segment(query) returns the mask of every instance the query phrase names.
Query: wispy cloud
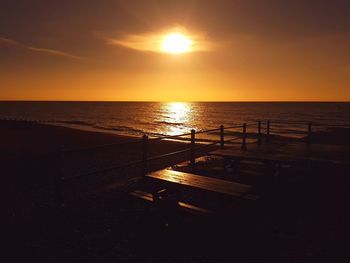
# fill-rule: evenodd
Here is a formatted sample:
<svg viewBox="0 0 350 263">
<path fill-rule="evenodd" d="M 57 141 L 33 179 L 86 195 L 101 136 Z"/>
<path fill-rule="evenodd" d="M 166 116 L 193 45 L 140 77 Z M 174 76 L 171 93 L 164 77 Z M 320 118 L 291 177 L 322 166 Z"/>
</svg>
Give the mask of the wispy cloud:
<svg viewBox="0 0 350 263">
<path fill-rule="evenodd" d="M 205 34 L 196 32 L 197 33 L 189 32 L 182 28 L 176 28 L 161 32 L 155 32 L 140 34 L 125 34 L 119 37 L 114 37 L 106 38 L 106 43 L 110 45 L 116 45 L 131 49 L 145 52 L 162 53 L 162 44 L 167 34 L 175 32 L 178 32 L 190 38 L 193 44 L 191 46 L 191 52 L 209 51 L 212 49 L 212 45 L 208 41 L 205 36 Z"/>
<path fill-rule="evenodd" d="M 161 38 L 160 36 L 148 35 L 126 35 L 120 38 L 107 38 L 106 40 L 107 44 L 114 45 L 122 46 L 123 47 L 136 50 L 150 52 L 158 52 L 161 48 Z"/>
<path fill-rule="evenodd" d="M 28 46 L 27 48 L 32 51 L 45 53 L 50 54 L 56 56 L 60 56 L 75 59 L 84 60 L 87 58 L 79 56 L 64 52 L 58 50 L 42 48 L 32 47 Z"/>
<path fill-rule="evenodd" d="M 87 58 L 80 56 L 79 56 L 65 52 L 58 50 L 45 48 L 29 46 L 21 43 L 15 40 L 7 38 L 0 37 L 0 44 L 3 43 L 8 45 L 20 47 L 34 52 L 45 53 L 50 55 L 63 57 L 80 60 L 86 60 Z"/>
<path fill-rule="evenodd" d="M 5 38 L 0 37 L 0 42 L 2 42 L 9 45 L 15 45 L 19 46 L 20 44 L 20 43 L 16 41 L 11 39 Z"/>
</svg>

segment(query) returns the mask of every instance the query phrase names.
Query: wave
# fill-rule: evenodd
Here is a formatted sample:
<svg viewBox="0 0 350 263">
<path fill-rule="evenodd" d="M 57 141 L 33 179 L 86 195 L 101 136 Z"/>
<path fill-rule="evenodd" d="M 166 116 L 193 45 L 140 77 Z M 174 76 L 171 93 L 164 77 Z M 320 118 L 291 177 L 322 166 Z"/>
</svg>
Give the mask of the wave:
<svg viewBox="0 0 350 263">
<path fill-rule="evenodd" d="M 186 120 L 180 119 L 174 119 L 173 113 L 160 103 L 123 103 L 115 102 L 109 103 L 101 102 L 61 102 L 0 102 L 0 118 L 8 118 L 22 120 L 36 120 L 43 123 L 70 126 L 80 129 L 92 129 L 101 131 L 110 131 L 114 133 L 125 135 L 129 134 L 139 136 L 145 133 L 151 136 L 158 136 L 189 132 L 192 128 L 198 131 L 218 128 L 221 124 L 227 127 L 238 124 L 262 121 L 262 132 L 266 133 L 266 120 L 270 120 L 270 133 L 285 135 L 302 136 L 308 131 L 308 122 L 312 122 L 312 132 L 334 127 L 350 126 L 350 121 L 348 117 L 350 113 L 350 103 L 196 103 L 191 106 L 192 110 L 187 113 Z M 225 130 L 225 134 L 232 136 L 238 135 L 242 131 L 241 127 L 236 129 Z M 253 127 L 247 126 L 247 132 L 257 132 L 257 124 Z M 218 132 L 211 134 L 203 134 L 196 136 L 214 136 L 218 137 Z"/>
<path fill-rule="evenodd" d="M 155 121 L 155 123 L 164 124 L 169 125 L 173 125 L 180 126 L 185 124 L 181 122 L 175 122 L 161 121 Z"/>
<path fill-rule="evenodd" d="M 62 121 L 56 121 L 57 123 L 72 124 L 87 126 L 92 126 L 93 124 L 93 123 L 85 121 L 77 120 L 66 120 Z"/>
<path fill-rule="evenodd" d="M 108 126 L 98 125 L 94 125 L 91 127 L 98 129 L 112 131 L 120 132 L 130 134 L 137 135 L 144 134 L 144 131 L 140 129 L 133 128 L 126 126 Z"/>
<path fill-rule="evenodd" d="M 91 122 L 79 120 L 64 120 L 60 121 L 52 121 L 52 122 L 64 124 L 69 125 L 76 125 L 80 126 L 89 127 L 99 130 L 116 132 L 117 134 L 128 135 L 135 135 L 139 136 L 144 134 L 148 134 L 150 136 L 154 136 L 156 137 L 161 136 L 165 136 L 168 134 L 164 134 L 155 132 L 147 131 L 141 129 L 135 128 L 129 126 L 117 125 L 114 126 L 105 124 L 105 125 L 102 123 L 98 124 Z M 152 126 L 151 123 L 144 123 Z M 168 122 L 167 125 L 171 125 Z"/>
</svg>

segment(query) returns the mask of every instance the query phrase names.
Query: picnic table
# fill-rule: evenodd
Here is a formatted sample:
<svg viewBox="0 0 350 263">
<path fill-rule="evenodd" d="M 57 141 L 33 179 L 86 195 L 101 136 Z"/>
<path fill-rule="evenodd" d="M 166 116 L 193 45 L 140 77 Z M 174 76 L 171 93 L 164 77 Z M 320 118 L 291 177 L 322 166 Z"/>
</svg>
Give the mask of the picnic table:
<svg viewBox="0 0 350 263">
<path fill-rule="evenodd" d="M 188 187 L 200 189 L 204 190 L 232 196 L 236 197 L 240 197 L 246 193 L 251 187 L 251 186 L 230 181 L 198 175 L 187 173 L 171 170 L 162 170 L 160 171 L 154 172 L 146 175 L 146 177 L 159 180 L 168 182 Z"/>
<path fill-rule="evenodd" d="M 212 156 L 222 157 L 226 163 L 234 164 L 234 171 L 238 171 L 238 168 L 241 161 L 246 161 L 257 162 L 261 163 L 265 165 L 265 174 L 272 175 L 278 175 L 281 167 L 285 165 L 290 165 L 295 162 L 295 157 L 286 154 L 278 153 L 255 152 L 245 151 L 241 151 L 226 149 L 217 150 L 213 151 L 207 155 Z"/>
<path fill-rule="evenodd" d="M 249 194 L 251 187 L 250 185 L 214 178 L 182 172 L 166 169 L 154 172 L 146 174 L 145 178 L 158 181 L 161 183 L 165 183 L 165 188 L 171 184 L 170 190 L 177 187 L 201 190 L 233 198 L 241 198 L 249 200 L 257 200 L 256 196 Z M 149 193 L 138 190 L 131 192 L 132 195 L 157 204 L 163 203 L 167 206 L 184 208 L 196 213 L 208 213 L 208 210 L 193 204 L 189 204 L 173 198 L 174 197 L 169 198 L 169 189 L 162 189 L 152 193 Z"/>
</svg>

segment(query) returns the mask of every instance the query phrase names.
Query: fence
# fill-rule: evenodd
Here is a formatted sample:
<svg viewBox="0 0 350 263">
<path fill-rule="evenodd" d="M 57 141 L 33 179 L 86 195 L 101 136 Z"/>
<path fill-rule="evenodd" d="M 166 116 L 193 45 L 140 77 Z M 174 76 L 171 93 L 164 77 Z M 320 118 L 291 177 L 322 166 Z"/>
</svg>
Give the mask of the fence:
<svg viewBox="0 0 350 263">
<path fill-rule="evenodd" d="M 139 167 L 140 175 L 145 175 L 150 171 L 149 166 L 151 162 L 166 158 L 173 157 L 180 155 L 187 155 L 187 160 L 193 168 L 195 165 L 195 160 L 199 153 L 205 154 L 206 150 L 213 149 L 213 147 L 222 148 L 228 145 L 239 144 L 242 151 L 247 150 L 249 144 L 254 143 L 260 145 L 264 142 L 270 142 L 272 134 L 272 122 L 268 120 L 264 122 L 260 121 L 252 123 L 246 123 L 225 127 L 222 124 L 219 128 L 199 131 L 192 130 L 188 133 L 168 136 L 164 136 L 153 138 L 145 134 L 138 140 L 117 144 L 104 145 L 80 149 L 70 150 L 62 150 L 59 156 L 69 153 L 78 153 L 114 146 L 116 147 L 127 146 L 134 144 L 141 144 L 140 160 L 130 162 L 120 165 L 112 166 L 78 175 L 71 178 L 66 178 L 61 174 L 57 173 L 58 179 L 54 180 L 55 184 L 55 193 L 56 205 L 62 206 L 63 202 L 62 192 L 63 180 L 65 184 L 71 180 L 80 179 L 93 175 L 126 169 L 133 167 Z M 152 156 L 149 155 L 150 147 L 150 143 L 165 140 L 187 142 L 185 149 L 175 151 L 163 154 Z M 312 123 L 306 123 L 304 132 L 306 144 L 311 142 L 312 127 Z M 213 134 L 217 136 L 217 140 L 205 140 L 197 139 L 198 136 L 204 134 Z M 253 140 L 248 143 L 248 137 Z"/>
<path fill-rule="evenodd" d="M 293 130 L 289 128 L 292 122 L 274 121 L 268 120 L 263 122 L 261 121 L 239 124 L 227 127 L 221 126 L 215 129 L 204 130 L 198 131 L 192 130 L 188 133 L 153 138 L 144 133 L 141 139 L 128 142 L 76 149 L 62 149 L 58 150 L 54 157 L 57 163 L 57 168 L 53 180 L 54 201 L 56 206 L 60 207 L 64 204 L 63 199 L 63 188 L 73 180 L 86 178 L 92 175 L 97 175 L 103 173 L 138 167 L 140 175 L 145 175 L 150 171 L 149 166 L 151 162 L 165 158 L 172 158 L 178 155 L 183 155 L 189 162 L 191 166 L 195 166 L 195 161 L 197 154 L 205 154 L 205 151 L 217 147 L 224 148 L 226 145 L 239 144 L 242 151 L 247 150 L 249 144 L 254 143 L 260 145 L 264 142 L 269 143 L 273 134 L 276 130 L 272 127 L 280 125 L 277 133 L 282 135 L 296 133 L 304 137 L 305 143 L 310 144 L 312 141 L 313 128 L 326 127 L 328 125 L 313 124 L 310 122 L 299 122 L 296 124 L 304 126 L 304 130 Z M 64 157 L 68 154 L 80 154 L 86 152 L 104 148 L 113 147 L 119 148 L 124 147 L 129 147 L 134 144 L 140 145 L 140 159 L 122 164 L 114 165 L 97 169 L 69 177 L 65 177 L 64 171 L 62 169 L 62 164 Z M 183 149 L 159 155 L 150 155 L 150 144 L 153 142 L 162 141 L 166 140 L 187 142 L 185 150 Z M 203 134 L 209 134 L 214 135 L 218 139 L 204 140 L 196 137 Z M 28 121 L 32 123 L 37 121 Z M 249 142 L 248 139 L 254 139 Z"/>
</svg>

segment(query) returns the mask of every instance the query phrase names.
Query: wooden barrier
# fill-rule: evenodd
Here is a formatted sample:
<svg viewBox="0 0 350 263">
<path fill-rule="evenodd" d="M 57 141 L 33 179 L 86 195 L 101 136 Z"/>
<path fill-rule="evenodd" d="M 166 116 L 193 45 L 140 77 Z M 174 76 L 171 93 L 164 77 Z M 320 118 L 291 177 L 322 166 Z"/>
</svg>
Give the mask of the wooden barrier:
<svg viewBox="0 0 350 263">
<path fill-rule="evenodd" d="M 195 135 L 196 133 L 194 129 L 192 129 L 191 132 L 191 136 L 190 153 L 190 162 L 191 166 L 194 166 L 195 164 Z"/>
<path fill-rule="evenodd" d="M 268 120 L 267 123 L 266 137 L 266 141 L 269 142 L 270 138 L 270 120 Z"/>
<path fill-rule="evenodd" d="M 247 131 L 247 127 L 256 127 L 256 134 L 257 142 L 259 145 L 263 143 L 262 139 L 265 132 L 262 121 L 259 121 L 254 123 L 244 123 L 241 125 L 234 125 L 230 127 L 224 127 L 222 124 L 218 129 L 205 130 L 196 132 L 193 128 L 189 133 L 176 135 L 157 137 L 159 138 L 149 138 L 146 134 L 142 136 L 141 140 L 139 139 L 133 141 L 117 144 L 103 145 L 73 150 L 65 150 L 60 147 L 55 154 L 56 168 L 53 174 L 53 187 L 54 203 L 55 207 L 60 208 L 64 207 L 63 187 L 71 178 L 65 180 L 63 176 L 62 165 L 63 153 L 87 151 L 94 150 L 103 147 L 115 146 L 136 143 L 141 143 L 141 159 L 130 163 L 101 169 L 87 173 L 78 175 L 73 178 L 81 178 L 93 174 L 97 174 L 102 171 L 110 170 L 123 169 L 130 166 L 137 166 L 137 169 L 140 169 L 142 175 L 146 175 L 149 171 L 149 162 L 158 159 L 180 154 L 189 153 L 189 162 L 192 167 L 195 165 L 196 149 L 198 150 L 202 147 L 210 147 L 216 145 L 220 146 L 220 148 L 224 148 L 226 144 L 234 140 L 241 140 L 241 150 L 247 150 L 247 139 L 248 135 Z M 190 144 L 186 149 L 157 156 L 149 156 L 149 142 L 152 140 L 158 140 L 171 139 L 180 140 L 180 137 L 189 136 L 190 134 Z M 213 132 L 218 133 L 219 138 L 211 141 L 213 143 L 207 143 L 196 148 L 196 134 L 208 133 L 208 134 Z M 229 139 L 225 142 L 225 131 L 232 129 L 236 132 L 236 129 L 242 127 L 241 134 L 234 136 L 234 139 Z M 307 143 L 310 144 L 312 135 L 312 122 L 307 122 L 307 129 L 303 131 Z M 267 119 L 266 126 L 266 142 L 271 141 L 271 121 Z M 15 119 L 8 118 L 4 121 L 16 121 Z M 38 120 L 32 121 L 33 122 L 42 122 Z M 21 120 L 25 122 L 29 120 Z M 276 123 L 280 123 L 277 120 Z"/>
<path fill-rule="evenodd" d="M 149 142 L 148 137 L 147 135 L 143 135 L 142 140 L 142 175 L 146 175 L 148 172 L 148 140 Z"/>
<path fill-rule="evenodd" d="M 307 135 L 306 141 L 308 145 L 309 144 L 311 143 L 312 128 L 312 124 L 310 121 L 308 124 Z"/>
<path fill-rule="evenodd" d="M 258 129 L 257 133 L 258 131 L 257 137 L 257 141 L 258 145 L 261 145 L 261 121 L 258 121 Z"/>
<path fill-rule="evenodd" d="M 222 124 L 220 127 L 220 147 L 223 148 L 224 148 L 224 127 Z"/>
<path fill-rule="evenodd" d="M 247 124 L 245 123 L 243 123 L 242 129 L 243 127 L 242 134 L 242 141 L 241 150 L 247 150 L 246 142 L 246 138 L 247 134 L 246 135 Z"/>
</svg>

